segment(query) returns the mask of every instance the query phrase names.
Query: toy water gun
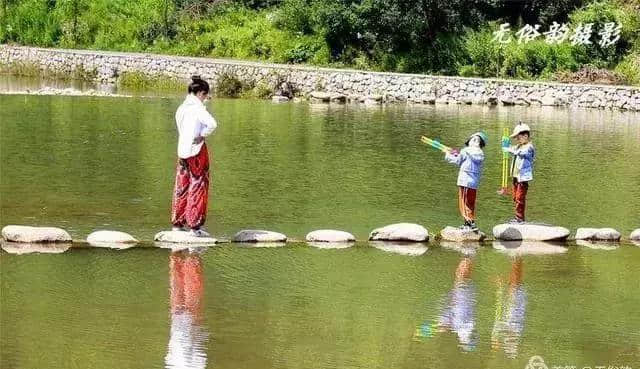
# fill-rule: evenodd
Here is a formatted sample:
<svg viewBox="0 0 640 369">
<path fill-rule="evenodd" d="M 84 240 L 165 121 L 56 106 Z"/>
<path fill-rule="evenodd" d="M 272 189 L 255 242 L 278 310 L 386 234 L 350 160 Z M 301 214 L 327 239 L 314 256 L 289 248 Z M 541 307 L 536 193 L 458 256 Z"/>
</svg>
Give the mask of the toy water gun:
<svg viewBox="0 0 640 369">
<path fill-rule="evenodd" d="M 450 153 L 451 151 L 453 149 L 449 147 L 444 145 L 437 140 L 434 140 L 424 136 L 421 136 L 421 142 L 422 142 L 433 147 L 434 148 L 446 153 Z"/>
<path fill-rule="evenodd" d="M 509 191 L 508 186 L 509 172 L 508 174 L 509 166 L 509 153 L 503 150 L 501 150 L 502 156 L 502 170 L 501 187 L 497 192 L 501 195 L 506 195 Z M 503 134 L 501 140 L 501 149 L 509 148 L 510 144 L 509 129 L 504 127 Z"/>
</svg>

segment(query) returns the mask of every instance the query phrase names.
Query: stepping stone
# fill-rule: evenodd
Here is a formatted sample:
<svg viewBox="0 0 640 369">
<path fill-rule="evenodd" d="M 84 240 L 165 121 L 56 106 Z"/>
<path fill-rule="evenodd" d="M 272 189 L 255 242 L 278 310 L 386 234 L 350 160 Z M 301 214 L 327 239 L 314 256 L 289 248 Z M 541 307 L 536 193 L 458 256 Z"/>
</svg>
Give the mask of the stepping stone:
<svg viewBox="0 0 640 369">
<path fill-rule="evenodd" d="M 1 248 L 5 251 L 11 254 L 19 254 L 42 253 L 53 254 L 62 253 L 68 250 L 72 245 L 72 243 L 50 243 L 33 243 L 15 242 L 1 241 Z"/>
<path fill-rule="evenodd" d="M 612 228 L 577 228 L 575 239 L 578 240 L 589 240 L 612 241 L 619 241 L 621 237 L 621 233 Z"/>
<path fill-rule="evenodd" d="M 603 241 L 597 242 L 599 241 L 585 240 L 576 240 L 576 245 L 587 247 L 591 249 L 611 251 L 611 250 L 615 250 L 620 246 L 616 243 Z"/>
<path fill-rule="evenodd" d="M 232 242 L 271 242 L 273 243 L 286 242 L 287 236 L 281 233 L 263 230 L 241 230 L 233 236 Z"/>
<path fill-rule="evenodd" d="M 136 243 L 139 241 L 129 234 L 124 232 L 116 231 L 103 230 L 99 231 L 96 231 L 87 236 L 87 241 L 89 244 L 108 243 L 125 243 Z"/>
<path fill-rule="evenodd" d="M 37 227 L 14 225 L 7 225 L 2 230 L 2 236 L 5 240 L 13 242 L 38 243 L 61 242 L 71 242 L 72 240 L 71 236 L 64 230 L 56 227 Z"/>
<path fill-rule="evenodd" d="M 184 231 L 161 231 L 154 236 L 154 240 L 159 242 L 168 243 L 191 244 L 213 244 L 217 243 L 217 239 L 210 237 L 198 237 L 190 234 L 190 232 Z"/>
<path fill-rule="evenodd" d="M 342 249 L 349 248 L 353 246 L 354 246 L 354 242 L 325 242 L 307 241 L 307 244 L 310 246 L 322 249 Z"/>
<path fill-rule="evenodd" d="M 318 230 L 308 233 L 305 237 L 307 241 L 312 242 L 334 242 L 332 243 L 341 242 L 354 242 L 355 238 L 352 234 L 347 232 L 336 230 Z"/>
<path fill-rule="evenodd" d="M 330 102 L 331 94 L 325 92 L 317 91 L 312 91 L 310 95 L 310 102 L 313 103 L 326 103 Z"/>
<path fill-rule="evenodd" d="M 542 255 L 561 254 L 567 252 L 568 248 L 540 241 L 493 241 L 493 248 L 499 251 L 513 256 L 528 255 Z"/>
<path fill-rule="evenodd" d="M 553 226 L 534 224 L 528 224 L 504 224 L 496 225 L 493 229 L 493 234 L 496 239 L 501 240 L 515 240 L 538 241 L 565 241 L 571 232 L 566 228 Z"/>
<path fill-rule="evenodd" d="M 402 255 L 413 256 L 418 256 L 422 255 L 428 251 L 428 247 L 426 245 L 419 243 L 406 243 L 400 242 L 378 241 L 370 242 L 371 246 L 383 251 Z"/>
<path fill-rule="evenodd" d="M 370 233 L 369 240 L 382 241 L 402 241 L 425 242 L 429 241 L 429 235 L 427 229 L 420 225 L 409 223 L 398 223 L 375 229 Z"/>
<path fill-rule="evenodd" d="M 633 241 L 640 241 L 640 228 L 635 230 L 630 234 L 630 239 Z"/>
<path fill-rule="evenodd" d="M 446 241 L 464 242 L 473 241 L 479 242 L 485 240 L 486 236 L 483 232 L 479 231 L 474 231 L 467 229 L 462 229 L 450 226 L 446 226 L 440 233 L 442 239 Z"/>
</svg>

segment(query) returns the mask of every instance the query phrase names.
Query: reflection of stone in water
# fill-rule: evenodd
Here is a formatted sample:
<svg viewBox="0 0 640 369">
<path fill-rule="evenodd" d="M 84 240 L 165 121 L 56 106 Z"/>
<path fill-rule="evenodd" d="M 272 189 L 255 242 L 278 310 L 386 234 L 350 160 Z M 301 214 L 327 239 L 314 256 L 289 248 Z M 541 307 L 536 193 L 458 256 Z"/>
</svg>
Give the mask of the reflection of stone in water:
<svg viewBox="0 0 640 369">
<path fill-rule="evenodd" d="M 497 279 L 495 320 L 491 336 L 492 349 L 495 350 L 502 348 L 508 357 L 513 358 L 517 356 L 521 337 L 523 333 L 527 299 L 526 292 L 522 283 L 523 269 L 523 262 L 521 258 L 516 257 L 512 262 L 509 278 L 509 283 L 506 285 L 501 277 Z"/>
<path fill-rule="evenodd" d="M 564 247 L 547 242 L 537 241 L 492 241 L 493 248 L 499 251 L 512 255 L 534 255 L 557 254 L 565 253 L 568 249 Z"/>
<path fill-rule="evenodd" d="M 44 253 L 53 254 L 62 253 L 68 250 L 73 245 L 70 243 L 27 243 L 11 242 L 2 240 L 0 244 L 2 249 L 8 253 L 13 254 L 17 254 Z"/>
<path fill-rule="evenodd" d="M 185 251 L 175 252 L 170 255 L 170 301 L 171 321 L 170 336 L 167 353 L 165 357 L 166 368 L 187 369 L 206 368 L 207 362 L 206 344 L 209 335 L 202 323 L 203 278 L 202 263 L 200 256 L 203 248 L 195 248 L 195 252 Z"/>
<path fill-rule="evenodd" d="M 575 240 L 577 245 L 587 247 L 591 249 L 604 250 L 610 251 L 612 250 L 616 250 L 619 246 L 620 245 L 614 242 L 598 241 L 579 240 Z"/>
<path fill-rule="evenodd" d="M 474 255 L 481 246 L 478 242 L 460 242 L 444 241 L 440 241 L 439 243 L 441 247 L 459 252 L 465 255 Z"/>
<path fill-rule="evenodd" d="M 323 242 L 307 241 L 307 244 L 310 246 L 321 249 L 341 249 L 353 247 L 352 246 L 356 243 L 352 242 Z"/>
<path fill-rule="evenodd" d="M 93 247 L 106 248 L 122 250 L 128 249 L 136 246 L 136 244 L 134 243 L 129 243 L 109 242 L 105 242 L 89 241 L 91 242 L 87 242 L 87 244 Z"/>
<path fill-rule="evenodd" d="M 219 246 L 216 244 L 184 244 L 167 242 L 163 242 L 155 241 L 154 246 L 161 248 L 169 249 L 175 252 L 179 251 L 188 250 L 205 249 Z"/>
<path fill-rule="evenodd" d="M 275 248 L 287 246 L 285 242 L 242 242 L 240 243 L 234 243 L 237 247 L 244 248 Z"/>
<path fill-rule="evenodd" d="M 631 243 L 637 246 L 640 246 L 640 240 L 632 240 Z"/>
<path fill-rule="evenodd" d="M 419 243 L 405 242 L 375 241 L 370 241 L 371 245 L 376 248 L 383 251 L 394 253 L 402 255 L 414 256 L 418 256 L 422 255 L 427 252 L 428 248 L 426 245 Z"/>
</svg>

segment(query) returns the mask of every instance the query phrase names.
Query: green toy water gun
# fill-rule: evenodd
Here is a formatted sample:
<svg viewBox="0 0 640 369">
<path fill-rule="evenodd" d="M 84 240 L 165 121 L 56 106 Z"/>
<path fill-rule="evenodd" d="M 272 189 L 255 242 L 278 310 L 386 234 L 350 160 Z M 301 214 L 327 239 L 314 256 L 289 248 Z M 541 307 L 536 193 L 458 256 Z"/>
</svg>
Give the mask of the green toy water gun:
<svg viewBox="0 0 640 369">
<path fill-rule="evenodd" d="M 498 191 L 498 195 L 499 194 L 503 195 L 508 194 L 508 183 L 509 175 L 508 171 L 509 167 L 509 153 L 501 149 L 502 154 L 502 170 L 501 187 Z M 502 137 L 501 142 L 501 148 L 509 148 L 510 144 L 509 130 L 508 128 L 504 128 Z"/>
<path fill-rule="evenodd" d="M 422 142 L 433 147 L 434 148 L 446 153 L 450 153 L 452 149 L 449 147 L 444 145 L 437 140 L 434 140 L 424 136 L 421 136 L 421 142 Z"/>
</svg>

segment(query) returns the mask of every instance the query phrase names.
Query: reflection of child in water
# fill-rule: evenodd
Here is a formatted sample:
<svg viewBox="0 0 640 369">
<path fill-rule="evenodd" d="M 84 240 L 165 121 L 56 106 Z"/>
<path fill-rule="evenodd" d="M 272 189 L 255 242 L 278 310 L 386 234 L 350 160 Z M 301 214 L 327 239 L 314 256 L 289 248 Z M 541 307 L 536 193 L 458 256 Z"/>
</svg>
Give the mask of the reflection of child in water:
<svg viewBox="0 0 640 369">
<path fill-rule="evenodd" d="M 475 295 L 475 289 L 470 279 L 472 267 L 472 261 L 470 257 L 464 257 L 460 262 L 456 270 L 454 286 L 450 292 L 447 305 L 439 318 L 438 325 L 439 332 L 449 330 L 456 333 L 461 346 L 465 351 L 472 351 L 475 347 L 473 333 L 475 322 L 474 317 Z"/>
<path fill-rule="evenodd" d="M 208 334 L 202 325 L 202 310 L 203 287 L 202 262 L 198 253 L 186 252 L 175 252 L 170 255 L 170 298 L 171 320 L 170 338 L 168 346 L 168 350 L 165 360 L 166 368 L 203 368 L 207 367 L 206 344 Z"/>
<path fill-rule="evenodd" d="M 491 340 L 493 349 L 498 350 L 501 346 L 509 358 L 513 358 L 517 357 L 519 342 L 523 332 L 526 303 L 526 294 L 522 282 L 522 258 L 516 258 L 512 263 L 509 281 L 508 291 L 508 295 L 504 296 L 503 280 L 500 277 L 497 281 L 498 286 L 497 291 L 496 314 Z"/>
</svg>

